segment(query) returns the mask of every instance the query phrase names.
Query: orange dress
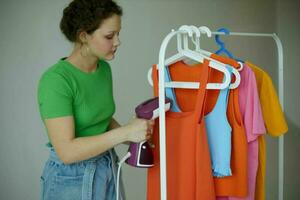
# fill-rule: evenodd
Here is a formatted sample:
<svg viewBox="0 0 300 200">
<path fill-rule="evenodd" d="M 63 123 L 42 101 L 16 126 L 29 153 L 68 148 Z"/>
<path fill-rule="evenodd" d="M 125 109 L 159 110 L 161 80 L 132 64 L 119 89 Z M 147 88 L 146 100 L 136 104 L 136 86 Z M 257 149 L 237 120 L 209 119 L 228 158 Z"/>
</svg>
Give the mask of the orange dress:
<svg viewBox="0 0 300 200">
<path fill-rule="evenodd" d="M 246 197 L 248 193 L 247 187 L 248 189 L 247 154 L 247 141 L 244 126 L 240 114 L 238 100 L 238 89 L 230 90 L 227 113 L 227 117 L 232 129 L 232 139 L 231 164 L 232 176 L 220 178 L 214 177 L 215 192 L 216 196 L 223 196 Z M 189 66 L 183 62 L 179 61 L 169 68 L 171 79 L 178 81 L 186 81 L 195 82 L 199 81 L 199 75 L 201 72 L 201 64 Z M 187 111 L 191 110 L 196 98 L 196 91 L 189 89 L 175 89 L 176 98 L 179 106 L 182 111 Z M 206 90 L 207 94 L 205 108 L 205 114 L 210 113 L 214 107 L 218 96 L 221 90 Z M 223 82 L 223 74 L 216 70 L 212 69 L 209 75 L 209 83 Z M 213 58 L 236 67 L 239 65 L 236 62 L 228 58 L 215 55 L 212 55 Z"/>
<path fill-rule="evenodd" d="M 193 110 L 179 113 L 170 111 L 166 113 L 166 141 L 167 175 L 167 199 L 174 200 L 211 200 L 215 199 L 214 185 L 211 168 L 211 164 L 208 145 L 204 121 L 204 106 L 206 89 L 206 85 L 208 78 L 208 61 L 205 61 L 201 67 L 201 72 L 198 78 L 201 87 L 196 91 L 196 98 Z M 160 181 L 159 148 L 159 121 L 156 119 L 153 136 L 153 143 L 156 145 L 153 151 L 154 155 L 154 167 L 148 169 L 147 190 L 147 200 L 160 200 Z M 154 87 L 154 92 L 155 96 L 158 96 L 158 74 L 154 65 L 152 75 Z"/>
<path fill-rule="evenodd" d="M 232 176 L 221 178 L 215 178 L 215 183 L 216 195 L 219 196 L 245 197 L 248 195 L 248 154 L 247 150 L 248 146 L 245 130 L 241 116 L 239 108 L 238 99 L 238 88 L 230 90 L 228 106 L 227 113 L 228 120 L 232 128 L 232 151 L 231 164 Z M 235 67 L 239 66 L 237 62 L 229 58 L 213 54 L 211 57 L 224 63 Z"/>
</svg>

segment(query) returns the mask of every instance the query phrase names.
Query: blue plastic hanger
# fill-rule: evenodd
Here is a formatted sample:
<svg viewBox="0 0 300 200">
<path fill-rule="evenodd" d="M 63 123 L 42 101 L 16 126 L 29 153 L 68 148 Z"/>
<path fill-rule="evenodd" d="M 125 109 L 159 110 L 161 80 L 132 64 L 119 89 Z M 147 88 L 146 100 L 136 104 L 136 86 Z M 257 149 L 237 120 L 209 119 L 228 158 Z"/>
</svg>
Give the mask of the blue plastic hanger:
<svg viewBox="0 0 300 200">
<path fill-rule="evenodd" d="M 214 53 L 220 55 L 221 53 L 225 53 L 228 57 L 236 60 L 243 63 L 245 62 L 239 59 L 234 58 L 232 53 L 226 49 L 225 44 L 224 42 L 220 40 L 220 35 L 215 35 L 215 40 L 216 42 L 220 47 L 221 48 Z M 227 35 L 231 34 L 229 33 L 231 32 L 227 29 L 225 28 L 221 28 L 217 30 L 219 32 L 223 32 Z"/>
<path fill-rule="evenodd" d="M 220 55 L 221 53 L 225 53 L 229 58 L 233 58 L 233 55 L 226 49 L 225 44 L 224 42 L 220 40 L 220 35 L 215 35 L 215 39 L 216 43 L 220 46 L 220 49 L 215 52 L 216 54 Z M 224 28 L 221 28 L 216 31 L 218 32 L 223 32 L 227 35 L 231 34 L 230 33 L 228 29 Z"/>
</svg>

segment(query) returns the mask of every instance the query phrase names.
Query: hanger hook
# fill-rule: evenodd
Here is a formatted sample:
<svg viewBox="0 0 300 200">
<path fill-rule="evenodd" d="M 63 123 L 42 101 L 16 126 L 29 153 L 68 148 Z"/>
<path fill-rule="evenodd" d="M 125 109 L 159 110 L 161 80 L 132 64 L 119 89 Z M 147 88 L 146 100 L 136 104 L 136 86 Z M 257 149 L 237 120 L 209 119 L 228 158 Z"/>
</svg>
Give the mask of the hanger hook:
<svg viewBox="0 0 300 200">
<path fill-rule="evenodd" d="M 215 38 L 216 43 L 220 46 L 223 47 L 224 47 L 224 42 L 220 40 L 220 35 L 216 35 Z M 228 29 L 224 28 L 221 28 L 216 31 L 218 32 L 222 32 L 226 34 L 227 35 L 231 34 L 230 33 Z"/>
<path fill-rule="evenodd" d="M 195 33 L 196 37 L 200 37 L 201 35 L 200 31 L 196 26 L 192 25 L 189 26 L 194 33 Z"/>
<path fill-rule="evenodd" d="M 184 31 L 186 31 L 190 38 L 191 36 L 192 38 L 193 33 L 192 29 L 190 29 L 192 28 L 187 25 L 182 25 L 179 29 L 179 30 Z"/>
<path fill-rule="evenodd" d="M 198 28 L 200 31 L 200 32 L 205 34 L 209 37 L 211 37 L 212 34 L 210 30 L 207 26 L 201 26 Z"/>
<path fill-rule="evenodd" d="M 233 58 L 233 55 L 225 48 L 225 44 L 224 42 L 220 40 L 220 36 L 219 35 L 215 35 L 215 39 L 216 43 L 220 46 L 220 49 L 214 53 L 218 54 L 222 53 L 222 52 L 226 54 L 229 58 Z M 227 29 L 225 28 L 221 28 L 216 31 L 221 32 L 222 32 L 226 34 L 227 35 L 231 34 L 229 33 L 231 32 Z"/>
<path fill-rule="evenodd" d="M 191 27 L 187 25 L 182 25 L 178 30 L 186 32 L 186 33 L 188 33 L 183 35 L 183 40 L 184 48 L 185 50 L 189 49 L 188 44 L 188 37 L 193 37 L 193 31 Z M 180 32 L 178 35 L 178 40 L 180 36 Z M 179 47 L 178 49 L 180 49 Z M 181 42 L 181 39 L 180 40 Z M 181 44 L 180 45 L 181 47 Z"/>
<path fill-rule="evenodd" d="M 201 50 L 200 49 L 200 38 L 201 34 L 199 29 L 195 26 L 193 25 L 191 25 L 189 26 L 195 35 L 196 39 L 194 39 L 194 34 L 191 38 L 192 42 L 195 44 L 196 50 L 197 51 Z"/>
</svg>

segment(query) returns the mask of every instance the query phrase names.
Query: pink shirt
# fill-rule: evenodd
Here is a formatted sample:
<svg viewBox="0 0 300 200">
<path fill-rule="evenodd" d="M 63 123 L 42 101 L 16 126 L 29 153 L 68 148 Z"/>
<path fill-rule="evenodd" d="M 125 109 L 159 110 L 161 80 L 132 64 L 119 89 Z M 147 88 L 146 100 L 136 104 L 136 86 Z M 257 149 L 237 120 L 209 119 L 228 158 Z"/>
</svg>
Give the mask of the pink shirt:
<svg viewBox="0 0 300 200">
<path fill-rule="evenodd" d="M 240 110 L 243 120 L 246 132 L 248 143 L 252 142 L 257 140 L 257 137 L 261 135 L 266 133 L 266 129 L 265 129 L 263 116 L 262 114 L 260 102 L 257 88 L 255 75 L 251 68 L 244 63 L 243 69 L 240 73 L 241 78 L 241 82 L 239 86 L 239 102 Z"/>
<path fill-rule="evenodd" d="M 241 114 L 245 128 L 248 144 L 248 196 L 244 198 L 230 197 L 217 197 L 218 200 L 255 200 L 255 191 L 256 177 L 258 165 L 258 142 L 257 137 L 260 135 L 265 134 L 266 130 L 264 124 L 257 88 L 255 76 L 252 70 L 248 66 L 244 64 L 243 69 L 240 73 L 241 78 L 241 82 L 239 86 L 239 102 L 240 110 Z"/>
</svg>

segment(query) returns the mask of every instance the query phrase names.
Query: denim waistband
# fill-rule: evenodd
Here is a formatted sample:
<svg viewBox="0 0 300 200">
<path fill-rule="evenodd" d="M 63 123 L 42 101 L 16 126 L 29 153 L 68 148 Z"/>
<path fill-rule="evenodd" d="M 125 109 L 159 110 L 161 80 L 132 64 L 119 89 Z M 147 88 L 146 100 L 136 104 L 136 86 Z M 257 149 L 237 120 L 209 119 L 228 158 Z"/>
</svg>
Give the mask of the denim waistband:
<svg viewBox="0 0 300 200">
<path fill-rule="evenodd" d="M 113 170 L 112 162 L 111 158 L 110 153 L 109 151 L 106 151 L 92 158 L 74 163 L 74 164 L 79 165 L 84 164 L 85 168 L 83 177 L 82 190 L 82 200 L 92 200 L 94 178 L 97 166 L 97 161 L 103 159 L 107 162 L 107 166 Z M 56 153 L 52 146 L 51 148 L 50 146 L 50 153 L 49 160 L 53 161 L 57 163 L 62 164 L 63 163 Z"/>
<path fill-rule="evenodd" d="M 107 163 L 108 161 L 110 165 L 111 163 L 111 159 L 109 151 L 106 151 L 96 156 L 82 161 L 76 162 L 76 164 L 82 164 L 90 162 L 95 162 L 101 159 L 103 159 L 107 160 Z M 49 159 L 52 161 L 62 164 L 63 162 L 58 156 L 53 147 L 52 148 L 51 146 L 50 151 Z"/>
</svg>

